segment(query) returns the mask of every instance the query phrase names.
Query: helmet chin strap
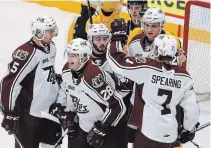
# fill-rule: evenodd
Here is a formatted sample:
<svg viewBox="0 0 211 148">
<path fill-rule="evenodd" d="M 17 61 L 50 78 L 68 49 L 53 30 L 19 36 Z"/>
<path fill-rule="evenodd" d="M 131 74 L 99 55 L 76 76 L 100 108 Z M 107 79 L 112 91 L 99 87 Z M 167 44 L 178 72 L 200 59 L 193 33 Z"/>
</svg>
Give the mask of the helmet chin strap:
<svg viewBox="0 0 211 148">
<path fill-rule="evenodd" d="M 42 34 L 42 38 L 41 39 L 37 37 L 37 33 L 34 37 L 36 39 L 36 43 L 38 44 L 38 46 L 44 47 L 43 48 L 47 46 L 43 45 L 42 40 L 44 39 L 44 35 L 45 34 L 39 33 Z"/>
<path fill-rule="evenodd" d="M 80 63 L 81 65 L 75 70 L 73 71 L 78 71 L 82 69 L 88 61 L 89 59 L 87 57 L 87 60 L 83 62 L 82 61 L 82 57 L 80 57 Z"/>
</svg>

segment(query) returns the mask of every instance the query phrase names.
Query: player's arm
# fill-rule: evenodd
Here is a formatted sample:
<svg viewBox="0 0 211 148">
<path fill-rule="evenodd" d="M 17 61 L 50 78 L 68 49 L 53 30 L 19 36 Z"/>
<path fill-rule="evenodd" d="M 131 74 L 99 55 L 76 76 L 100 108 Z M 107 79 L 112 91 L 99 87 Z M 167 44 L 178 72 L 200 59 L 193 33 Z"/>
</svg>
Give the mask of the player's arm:
<svg viewBox="0 0 211 148">
<path fill-rule="evenodd" d="M 73 138 L 75 136 L 76 126 L 74 120 L 76 113 L 76 111 L 74 105 L 72 101 L 72 98 L 68 92 L 67 86 L 66 86 L 65 82 L 68 78 L 69 80 L 69 75 L 66 75 L 66 74 L 71 71 L 67 69 L 67 64 L 65 64 L 62 71 L 62 82 L 60 85 L 60 87 L 56 102 L 51 105 L 49 109 L 49 113 L 53 115 L 58 118 L 62 127 L 64 131 L 68 128 L 68 133 L 69 138 Z"/>
<path fill-rule="evenodd" d="M 138 79 L 137 80 L 137 75 L 146 75 L 146 71 L 148 71 L 150 66 L 149 65 L 151 59 L 140 57 L 132 57 L 126 56 L 126 54 L 120 51 L 119 53 L 119 48 L 121 48 L 121 44 L 117 41 L 111 41 L 110 48 L 107 53 L 107 60 L 112 69 L 117 73 L 128 78 L 133 81 L 135 81 L 139 84 L 143 83 L 144 80 L 140 78 Z M 136 81 L 141 81 L 139 82 Z"/>
<path fill-rule="evenodd" d="M 8 68 L 8 74 L 2 79 L 1 86 L 1 98 L 2 106 L 4 110 L 14 110 L 15 104 L 15 103 L 20 92 L 22 87 L 21 83 L 24 78 L 31 72 L 36 69 L 36 65 L 38 64 L 38 57 L 36 57 L 36 49 L 31 45 L 26 45 L 31 43 L 28 43 L 24 45 L 19 47 L 13 54 L 12 57 L 13 58 L 11 63 L 9 63 Z"/>
<path fill-rule="evenodd" d="M 93 127 L 89 132 L 87 136 L 87 140 L 88 144 L 94 147 L 100 147 L 105 139 L 106 136 L 111 128 L 111 126 L 116 126 L 125 113 L 126 109 L 125 105 L 121 96 L 112 86 L 108 84 L 105 72 L 102 72 L 98 69 L 94 69 L 96 70 L 91 72 L 90 76 L 84 78 L 84 83 L 87 87 L 88 88 L 87 92 L 91 92 L 88 95 L 91 97 L 100 104 L 107 107 L 104 110 L 104 115 L 101 121 L 97 121 L 95 122 Z"/>
<path fill-rule="evenodd" d="M 180 106 L 183 108 L 184 112 L 184 121 L 183 125 L 185 130 L 191 131 L 195 126 L 199 120 L 199 107 L 197 102 L 196 101 L 196 94 L 193 87 L 193 83 L 191 79 L 189 79 L 186 85 L 186 90 L 184 95 L 180 103 Z"/>
<path fill-rule="evenodd" d="M 194 139 L 195 135 L 195 133 L 193 133 L 189 132 L 195 128 L 196 126 L 196 129 L 199 125 L 199 107 L 196 101 L 196 95 L 193 87 L 193 83 L 191 79 L 190 78 L 186 84 L 186 90 L 182 99 L 180 103 L 180 106 L 183 108 L 184 112 L 184 117 L 183 126 L 180 130 L 180 132 L 177 141 L 179 141 L 181 143 L 185 143 Z"/>
<path fill-rule="evenodd" d="M 56 103 L 58 103 L 67 108 L 65 109 L 68 111 L 76 112 L 74 107 L 74 103 L 73 105 L 71 98 L 72 99 L 70 95 L 68 93 L 68 88 L 66 84 L 65 83 L 69 78 L 70 69 L 68 69 L 68 63 L 67 63 L 63 66 L 62 73 L 62 83 L 60 85 L 59 94 L 58 92 Z"/>
<path fill-rule="evenodd" d="M 115 90 L 113 86 L 110 85 L 110 83 L 108 84 L 108 77 L 105 75 L 109 75 L 107 73 L 99 70 L 95 69 L 96 72 L 92 74 L 90 74 L 90 76 L 85 77 L 85 78 L 84 82 L 87 87 L 91 93 L 87 95 L 89 95 L 98 102 L 102 104 L 106 105 L 106 109 L 104 115 L 102 119 L 102 123 L 109 126 L 116 126 L 124 114 L 126 110 L 123 100 L 120 94 Z"/>
<path fill-rule="evenodd" d="M 15 131 L 15 125 L 19 118 L 19 113 L 15 107 L 16 101 L 19 95 L 22 88 L 23 83 L 21 83 L 27 75 L 36 70 L 36 66 L 38 63 L 38 57 L 36 57 L 36 49 L 32 46 L 27 43 L 21 46 L 17 49 L 15 51 L 12 56 L 12 61 L 8 66 L 8 73 L 2 80 L 1 84 L 0 97 L 1 107 L 3 111 L 4 114 L 4 118 L 1 125 L 7 132 L 8 130 L 8 134 L 13 134 Z"/>
</svg>

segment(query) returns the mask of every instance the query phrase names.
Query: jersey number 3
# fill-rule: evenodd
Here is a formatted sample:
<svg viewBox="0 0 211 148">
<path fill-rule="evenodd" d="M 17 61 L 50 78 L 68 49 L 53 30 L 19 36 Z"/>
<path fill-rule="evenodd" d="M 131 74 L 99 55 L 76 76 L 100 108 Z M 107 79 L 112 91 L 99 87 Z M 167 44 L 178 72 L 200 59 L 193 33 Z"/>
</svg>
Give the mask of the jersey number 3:
<svg viewBox="0 0 211 148">
<path fill-rule="evenodd" d="M 158 96 L 161 96 L 166 95 L 167 97 L 164 103 L 162 104 L 163 108 L 161 111 L 161 115 L 164 115 L 172 113 L 171 112 L 169 104 L 172 98 L 172 91 L 169 90 L 161 89 L 159 87 L 158 92 Z"/>
</svg>

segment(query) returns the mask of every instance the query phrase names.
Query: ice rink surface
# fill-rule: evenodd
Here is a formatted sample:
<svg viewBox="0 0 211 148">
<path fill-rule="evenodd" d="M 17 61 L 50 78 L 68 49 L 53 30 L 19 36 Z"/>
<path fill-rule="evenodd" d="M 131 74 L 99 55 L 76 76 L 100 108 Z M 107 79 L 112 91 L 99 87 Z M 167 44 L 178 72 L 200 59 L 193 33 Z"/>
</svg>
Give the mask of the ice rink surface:
<svg viewBox="0 0 211 148">
<path fill-rule="evenodd" d="M 59 31 L 59 35 L 54 40 L 57 46 L 56 69 L 56 71 L 60 73 L 62 66 L 63 68 L 64 60 L 63 55 L 65 44 L 66 46 L 67 31 L 75 15 L 70 13 L 66 13 L 56 8 L 48 8 L 35 4 L 23 2 L 13 1 L 0 1 L 0 78 L 1 80 L 7 70 L 7 65 L 11 58 L 11 53 L 20 45 L 25 42 L 29 40 L 31 36 L 31 31 L 30 29 L 31 21 L 35 18 L 39 16 L 48 15 L 53 16 L 56 20 L 58 25 Z M 203 148 L 211 148 L 210 141 L 210 126 L 198 132 L 197 133 L 194 141 L 199 144 Z M 9 136 L 0 126 L 0 148 L 14 148 L 14 140 L 13 136 Z M 210 121 L 210 101 L 207 101 L 199 103 L 201 111 L 200 118 L 201 125 L 209 121 Z M 197 148 L 190 142 L 186 144 L 185 143 L 184 148 Z M 67 139 L 65 138 L 63 142 L 62 148 L 67 148 Z M 2 120 L 2 115 L 0 115 L 0 124 Z"/>
</svg>

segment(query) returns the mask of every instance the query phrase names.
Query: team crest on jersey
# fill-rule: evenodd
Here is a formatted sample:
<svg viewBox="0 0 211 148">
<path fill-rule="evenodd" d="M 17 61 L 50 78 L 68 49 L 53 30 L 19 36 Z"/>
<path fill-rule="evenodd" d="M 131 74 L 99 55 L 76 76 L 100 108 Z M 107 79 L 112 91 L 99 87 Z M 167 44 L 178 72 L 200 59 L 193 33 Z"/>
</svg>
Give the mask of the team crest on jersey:
<svg viewBox="0 0 211 148">
<path fill-rule="evenodd" d="M 98 88 L 102 86 L 104 84 L 104 80 L 102 75 L 100 74 L 99 74 L 94 78 L 92 80 L 92 85 L 94 88 Z"/>
<path fill-rule="evenodd" d="M 82 104 L 80 103 L 80 99 L 79 99 L 76 97 L 72 95 L 70 95 L 72 99 L 73 105 L 74 103 L 74 108 L 76 109 L 77 113 L 84 114 L 89 112 L 90 111 L 86 108 L 88 108 L 87 105 Z"/>
<path fill-rule="evenodd" d="M 78 85 L 79 84 L 81 80 L 80 79 L 72 78 L 72 79 L 74 85 Z"/>
<path fill-rule="evenodd" d="M 142 54 L 137 55 L 135 57 L 136 63 L 146 63 L 146 58 L 142 57 Z"/>
<path fill-rule="evenodd" d="M 15 58 L 21 60 L 26 60 L 26 59 L 29 54 L 28 52 L 21 49 L 16 50 L 13 54 L 13 58 Z"/>
</svg>

